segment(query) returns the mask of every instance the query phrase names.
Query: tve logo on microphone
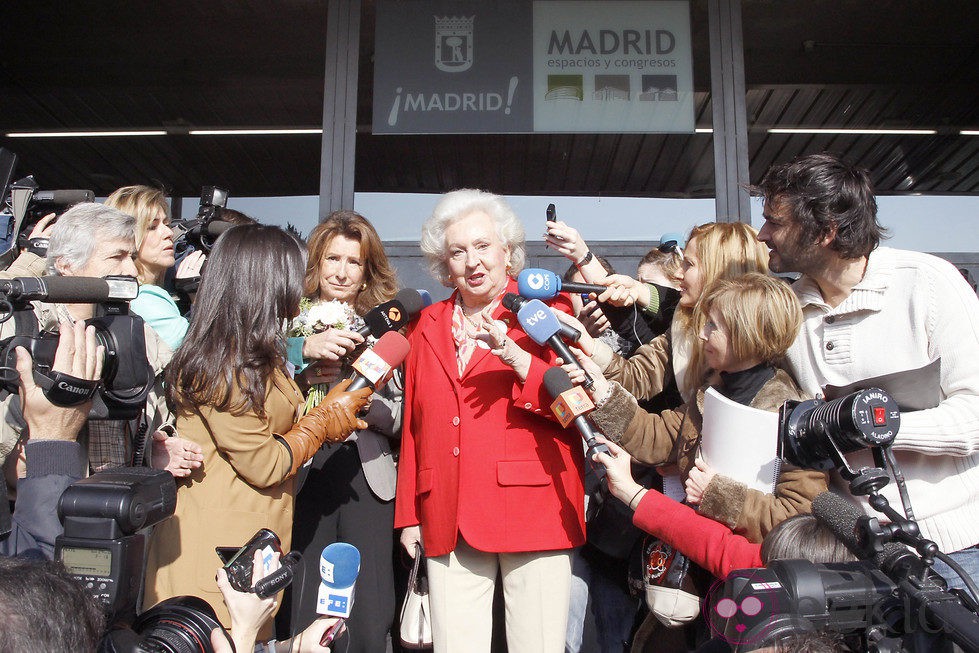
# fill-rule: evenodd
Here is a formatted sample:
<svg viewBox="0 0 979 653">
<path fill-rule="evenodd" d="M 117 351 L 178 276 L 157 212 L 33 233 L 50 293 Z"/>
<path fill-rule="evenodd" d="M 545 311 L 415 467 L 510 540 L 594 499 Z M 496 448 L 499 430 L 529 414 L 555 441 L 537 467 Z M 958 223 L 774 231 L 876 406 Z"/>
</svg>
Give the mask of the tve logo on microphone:
<svg viewBox="0 0 979 653">
<path fill-rule="evenodd" d="M 538 309 L 537 311 L 531 314 L 524 317 L 524 320 L 527 325 L 532 327 L 536 325 L 542 321 L 547 319 L 547 313 L 542 309 Z"/>
</svg>

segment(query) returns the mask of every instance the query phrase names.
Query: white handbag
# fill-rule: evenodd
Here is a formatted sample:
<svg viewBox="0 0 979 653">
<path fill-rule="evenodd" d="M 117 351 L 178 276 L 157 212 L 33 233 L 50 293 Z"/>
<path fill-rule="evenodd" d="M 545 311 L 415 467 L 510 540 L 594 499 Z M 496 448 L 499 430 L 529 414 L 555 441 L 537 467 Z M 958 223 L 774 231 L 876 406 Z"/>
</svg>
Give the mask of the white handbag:
<svg viewBox="0 0 979 653">
<path fill-rule="evenodd" d="M 400 640 L 403 647 L 409 649 L 427 649 L 433 646 L 430 606 L 427 577 L 419 573 L 424 556 L 423 550 L 420 543 L 416 543 L 414 562 L 410 575 L 407 590 L 400 617 Z"/>
</svg>

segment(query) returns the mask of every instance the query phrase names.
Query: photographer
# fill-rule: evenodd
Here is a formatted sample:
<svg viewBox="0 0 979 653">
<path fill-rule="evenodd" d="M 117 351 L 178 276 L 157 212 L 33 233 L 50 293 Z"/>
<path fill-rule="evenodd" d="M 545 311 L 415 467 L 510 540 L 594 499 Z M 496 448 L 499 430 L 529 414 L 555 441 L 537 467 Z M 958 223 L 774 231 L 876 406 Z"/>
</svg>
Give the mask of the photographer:
<svg viewBox="0 0 979 653">
<path fill-rule="evenodd" d="M 200 464 L 201 456 L 196 446 L 179 438 L 163 438 L 155 431 L 170 418 L 162 396 L 160 376 L 172 353 L 150 327 L 144 327 L 146 357 L 157 379 L 149 394 L 142 419 L 133 421 L 111 420 L 89 421 L 79 438 L 87 450 L 88 465 L 92 471 L 129 464 L 141 464 L 152 458 L 155 467 L 168 469 L 176 476 L 184 476 Z M 52 229 L 46 264 L 48 275 L 87 277 L 103 277 L 109 275 L 137 275 L 133 261 L 134 243 L 134 218 L 96 203 L 81 203 L 63 214 Z M 16 335 L 30 335 L 23 323 L 31 323 L 34 331 L 57 330 L 59 323 L 83 322 L 94 315 L 96 304 L 52 304 L 38 301 L 31 304 L 32 310 L 20 311 L 0 326 L 0 339 Z M 0 405 L 0 453 L 5 459 L 19 438 L 25 425 L 9 398 Z M 7 460 L 8 480 L 11 476 L 13 460 Z M 21 468 L 16 475 L 24 476 Z M 152 453 L 145 451 L 150 445 Z"/>
<path fill-rule="evenodd" d="M 47 244 L 57 216 L 55 213 L 50 213 L 39 220 L 34 226 L 29 236 L 30 247 L 22 250 L 14 261 L 4 270 L 0 272 L 0 278 L 10 278 L 22 276 L 30 276 L 39 277 L 44 274 L 46 262 L 45 257 Z"/>
<path fill-rule="evenodd" d="M 979 580 L 979 373 L 979 300 L 957 270 L 944 260 L 922 253 L 878 247 L 884 230 L 877 221 L 877 207 L 868 173 L 827 153 L 803 157 L 771 169 L 756 190 L 764 195 L 764 225 L 757 237 L 771 249 L 769 266 L 774 273 L 799 272 L 803 275 L 792 287 L 802 303 L 804 319 L 801 333 L 787 354 L 791 369 L 805 392 L 818 393 L 827 385 L 843 386 L 877 376 L 918 369 L 940 358 L 939 388 L 919 388 L 923 396 L 935 391 L 940 401 L 931 409 L 901 412 L 901 426 L 893 445 L 922 534 L 959 562 L 973 578 Z M 874 465 L 866 449 L 847 456 L 854 467 Z M 899 512 L 898 484 L 888 484 L 881 492 Z M 961 586 L 957 576 L 938 561 L 935 568 L 955 586 Z"/>
<path fill-rule="evenodd" d="M 31 355 L 22 348 L 17 348 L 17 369 L 20 379 L 20 400 L 31 437 L 22 445 L 26 463 L 26 476 L 18 482 L 19 497 L 13 514 L 11 535 L 0 544 L 0 553 L 7 556 L 16 555 L 52 558 L 55 538 L 63 529 L 57 515 L 56 505 L 63 491 L 71 484 L 85 475 L 81 448 L 76 439 L 87 418 L 92 401 L 69 407 L 60 407 L 51 403 L 34 381 Z M 63 324 L 52 370 L 84 380 L 99 379 L 105 350 L 95 344 L 94 326 L 86 328 L 81 321 L 72 326 Z"/>
</svg>

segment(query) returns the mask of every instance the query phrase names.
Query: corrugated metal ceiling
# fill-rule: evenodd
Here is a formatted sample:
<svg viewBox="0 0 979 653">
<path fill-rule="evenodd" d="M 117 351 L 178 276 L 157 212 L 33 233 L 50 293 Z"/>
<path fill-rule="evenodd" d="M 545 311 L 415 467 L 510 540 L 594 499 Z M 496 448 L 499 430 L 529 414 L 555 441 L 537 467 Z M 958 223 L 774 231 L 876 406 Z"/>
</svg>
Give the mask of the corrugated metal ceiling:
<svg viewBox="0 0 979 653">
<path fill-rule="evenodd" d="M 173 3 L 110 1 L 90 5 L 44 1 L 5 7 L 0 12 L 0 127 L 3 131 L 69 128 L 167 128 L 176 132 L 189 127 L 318 126 L 322 113 L 326 9 L 323 1 Z M 959 128 L 979 128 L 979 10 L 972 2 L 744 0 L 751 177 L 756 181 L 771 164 L 809 151 L 834 150 L 870 168 L 880 192 L 979 193 L 979 137 L 958 135 Z M 372 136 L 370 132 L 374 2 L 364 2 L 357 147 L 357 191 L 438 192 L 462 186 L 477 186 L 508 194 L 705 197 L 713 195 L 712 135 L 596 134 L 437 136 Z M 44 188 L 81 187 L 105 194 L 124 183 L 159 183 L 176 194 L 193 196 L 203 184 L 225 185 L 237 196 L 318 194 L 320 136 L 200 137 L 172 133 L 161 137 L 94 139 L 0 139 L 0 144 L 20 154 L 22 175 L 32 171 Z M 697 125 L 709 128 L 711 112 L 705 1 L 691 2 L 694 36 Z M 920 127 L 939 129 L 935 136 L 780 135 L 766 132 L 771 126 Z"/>
</svg>

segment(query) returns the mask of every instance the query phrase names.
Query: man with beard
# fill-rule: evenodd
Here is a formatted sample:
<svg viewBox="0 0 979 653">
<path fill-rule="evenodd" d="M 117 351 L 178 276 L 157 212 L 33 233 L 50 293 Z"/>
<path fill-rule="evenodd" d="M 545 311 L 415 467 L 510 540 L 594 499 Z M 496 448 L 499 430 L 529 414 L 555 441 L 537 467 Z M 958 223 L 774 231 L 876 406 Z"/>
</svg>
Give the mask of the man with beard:
<svg viewBox="0 0 979 653">
<path fill-rule="evenodd" d="M 842 386 L 886 374 L 918 369 L 940 358 L 939 405 L 919 411 L 902 411 L 900 429 L 892 448 L 903 471 L 915 517 L 925 538 L 933 540 L 979 582 L 979 400 L 979 299 L 954 266 L 940 258 L 917 252 L 877 247 L 885 231 L 877 221 L 874 191 L 867 172 L 829 154 L 808 155 L 770 169 L 756 191 L 763 195 L 765 223 L 757 237 L 771 249 L 769 266 L 774 273 L 799 272 L 802 276 L 793 286 L 803 306 L 804 324 L 788 355 L 790 368 L 803 390 L 815 394 L 828 385 Z M 873 466 L 869 453 L 865 450 L 846 455 L 852 466 Z M 896 483 L 889 483 L 882 492 L 900 513 L 902 509 Z M 935 567 L 954 586 L 963 586 L 956 574 L 938 560 Z"/>
</svg>

